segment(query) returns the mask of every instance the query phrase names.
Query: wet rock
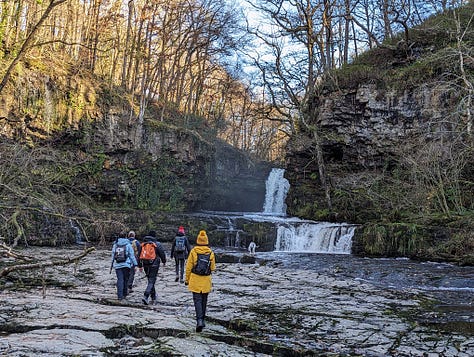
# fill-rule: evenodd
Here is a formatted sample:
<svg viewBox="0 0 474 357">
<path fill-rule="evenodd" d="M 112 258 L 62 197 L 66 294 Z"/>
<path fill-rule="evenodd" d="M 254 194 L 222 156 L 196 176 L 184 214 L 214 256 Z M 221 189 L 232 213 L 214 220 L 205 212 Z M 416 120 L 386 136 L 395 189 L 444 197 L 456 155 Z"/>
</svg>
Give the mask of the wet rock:
<svg viewBox="0 0 474 357">
<path fill-rule="evenodd" d="M 255 264 L 256 260 L 255 256 L 249 255 L 250 254 L 234 253 L 216 253 L 216 258 L 217 262 L 222 263 L 234 263 L 251 264 Z"/>
</svg>

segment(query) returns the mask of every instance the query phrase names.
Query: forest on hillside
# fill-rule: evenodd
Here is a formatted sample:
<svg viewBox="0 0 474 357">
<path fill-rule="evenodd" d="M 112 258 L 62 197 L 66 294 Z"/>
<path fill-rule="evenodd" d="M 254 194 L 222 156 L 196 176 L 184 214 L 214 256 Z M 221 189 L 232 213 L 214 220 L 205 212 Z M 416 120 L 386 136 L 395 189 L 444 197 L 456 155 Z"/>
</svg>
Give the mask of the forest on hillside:
<svg viewBox="0 0 474 357">
<path fill-rule="evenodd" d="M 292 208 L 304 218 L 350 217 L 349 209 L 364 217 L 366 206 L 370 214 L 384 212 L 413 212 L 420 209 L 415 202 L 406 203 L 406 192 L 415 192 L 432 202 L 424 213 L 461 214 L 473 209 L 463 195 L 464 188 L 472 189 L 472 181 L 465 178 L 470 169 L 465 165 L 472 150 L 474 67 L 473 1 L 459 0 L 339 0 L 331 1 L 295 0 L 244 0 L 237 2 L 222 0 L 89 0 L 8 0 L 0 3 L 0 134 L 2 138 L 0 189 L 2 200 L 2 234 L 16 244 L 30 232 L 46 235 L 41 226 L 44 221 L 52 222 L 66 231 L 81 224 L 98 236 L 105 237 L 113 215 L 107 211 L 99 221 L 96 206 L 178 212 L 184 210 L 186 199 L 198 201 L 204 191 L 196 182 L 204 178 L 214 139 L 221 139 L 254 157 L 284 166 L 288 151 L 287 142 L 301 133 L 308 134 L 311 150 L 302 154 L 302 163 L 292 174 L 306 176 L 301 194 L 308 202 Z M 362 188 L 351 189 L 348 181 L 341 188 L 334 184 L 342 171 L 325 169 L 330 156 L 323 148 L 340 139 L 322 127 L 317 114 L 328 93 L 341 93 L 365 83 L 383 86 L 385 91 L 398 90 L 406 97 L 412 88 L 436 86 L 446 93 L 456 93 L 449 105 L 451 115 L 429 128 L 445 126 L 446 130 L 422 134 L 420 146 L 436 137 L 435 145 L 425 147 L 428 151 L 399 147 L 413 155 L 400 155 L 408 161 L 401 169 L 404 174 L 393 178 L 389 165 L 375 172 L 375 183 L 387 179 L 391 185 L 370 185 L 364 176 Z M 166 147 L 166 155 L 156 152 L 137 152 L 141 148 L 157 147 L 171 137 L 179 142 L 178 149 Z M 439 157 L 440 149 L 455 136 L 456 155 Z M 433 162 L 451 164 L 433 167 Z M 100 191 L 101 179 L 106 187 Z"/>
<path fill-rule="evenodd" d="M 133 109 L 131 120 L 142 126 L 150 106 L 160 108 L 152 114 L 164 122 L 174 121 L 183 126 L 204 125 L 216 135 L 237 147 L 269 161 L 284 156 L 283 149 L 287 138 L 305 124 L 306 109 L 319 81 L 331 71 L 352 62 L 370 48 L 395 46 L 396 42 L 404 41 L 408 51 L 413 45 L 408 32 L 431 16 L 466 5 L 469 1 L 421 0 L 368 1 L 351 0 L 321 1 L 244 0 L 237 2 L 222 0 L 179 0 L 175 1 L 113 0 L 11 0 L 2 2 L 0 9 L 0 60 L 2 64 L 0 90 L 4 93 L 15 88 L 15 80 L 24 67 L 56 77 L 71 73 L 77 76 L 89 73 L 105 83 L 129 103 Z M 34 115 L 48 123 L 48 113 L 38 108 L 42 103 L 36 103 Z M 20 117 L 30 114 L 25 108 L 17 108 L 9 114 Z M 66 106 L 81 106 L 76 98 L 68 98 Z M 55 120 L 68 122 L 66 110 L 63 117 Z M 45 125 L 47 132 L 55 129 Z M 3 103 L 6 110 L 9 103 Z"/>
</svg>

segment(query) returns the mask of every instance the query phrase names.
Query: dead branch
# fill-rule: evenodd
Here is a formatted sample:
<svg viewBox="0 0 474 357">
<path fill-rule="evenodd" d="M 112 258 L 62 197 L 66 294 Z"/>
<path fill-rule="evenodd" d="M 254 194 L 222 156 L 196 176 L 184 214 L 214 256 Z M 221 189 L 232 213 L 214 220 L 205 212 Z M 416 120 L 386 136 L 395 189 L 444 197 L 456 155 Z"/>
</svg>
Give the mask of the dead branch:
<svg viewBox="0 0 474 357">
<path fill-rule="evenodd" d="M 9 246 L 4 243 L 0 243 L 0 254 L 5 257 L 10 257 L 21 260 L 28 261 L 32 261 L 35 259 L 32 257 L 24 255 L 20 255 L 19 253 L 13 251 L 13 248 Z"/>
<path fill-rule="evenodd" d="M 7 267 L 0 271 L 0 277 L 4 277 L 12 272 L 25 270 L 40 269 L 47 267 L 54 266 L 61 266 L 76 263 L 83 258 L 92 252 L 95 251 L 95 247 L 90 247 L 83 251 L 81 254 L 71 258 L 67 258 L 62 260 L 52 261 L 45 261 L 36 263 L 20 264 Z"/>
<path fill-rule="evenodd" d="M 17 220 L 17 216 L 19 215 L 21 211 L 17 208 L 13 214 L 11 218 L 13 223 L 17 230 L 17 234 L 14 240 L 13 247 L 16 247 L 18 244 L 18 242 L 24 234 L 23 231 L 22 227 L 20 225 Z M 27 242 L 25 239 L 25 243 L 27 244 Z"/>
</svg>

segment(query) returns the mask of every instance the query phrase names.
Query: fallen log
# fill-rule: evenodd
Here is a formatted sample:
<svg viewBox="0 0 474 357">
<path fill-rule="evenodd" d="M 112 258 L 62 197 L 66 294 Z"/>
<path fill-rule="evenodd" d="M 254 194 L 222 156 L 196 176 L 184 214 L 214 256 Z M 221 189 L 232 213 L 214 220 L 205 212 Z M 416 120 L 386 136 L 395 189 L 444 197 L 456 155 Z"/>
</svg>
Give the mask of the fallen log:
<svg viewBox="0 0 474 357">
<path fill-rule="evenodd" d="M 83 258 L 92 252 L 95 251 L 95 247 L 91 247 L 86 249 L 80 254 L 76 256 L 59 260 L 52 260 L 33 263 L 18 264 L 10 266 L 5 268 L 0 271 L 0 277 L 4 277 L 13 272 L 26 270 L 41 269 L 46 267 L 55 266 L 60 266 L 67 265 L 72 263 L 76 263 Z"/>
</svg>

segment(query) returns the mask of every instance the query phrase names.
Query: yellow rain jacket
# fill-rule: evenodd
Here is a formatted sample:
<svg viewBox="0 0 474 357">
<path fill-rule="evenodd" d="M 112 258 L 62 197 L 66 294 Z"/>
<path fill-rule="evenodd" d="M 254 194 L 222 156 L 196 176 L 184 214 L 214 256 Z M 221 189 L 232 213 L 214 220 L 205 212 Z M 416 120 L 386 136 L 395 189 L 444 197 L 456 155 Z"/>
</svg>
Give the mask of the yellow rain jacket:
<svg viewBox="0 0 474 357">
<path fill-rule="evenodd" d="M 215 256 L 209 246 L 204 246 L 198 245 L 193 248 L 190 253 L 187 260 L 185 280 L 188 284 L 188 288 L 191 292 L 200 293 L 209 293 L 212 288 L 212 280 L 211 275 L 204 276 L 193 273 L 191 271 L 194 266 L 197 262 L 198 254 L 210 254 L 210 268 L 212 273 L 215 269 L 216 265 Z"/>
</svg>

